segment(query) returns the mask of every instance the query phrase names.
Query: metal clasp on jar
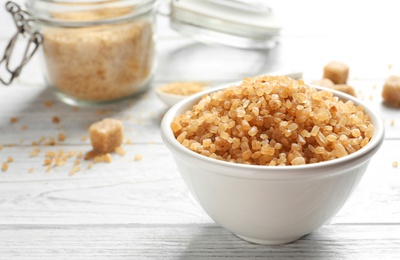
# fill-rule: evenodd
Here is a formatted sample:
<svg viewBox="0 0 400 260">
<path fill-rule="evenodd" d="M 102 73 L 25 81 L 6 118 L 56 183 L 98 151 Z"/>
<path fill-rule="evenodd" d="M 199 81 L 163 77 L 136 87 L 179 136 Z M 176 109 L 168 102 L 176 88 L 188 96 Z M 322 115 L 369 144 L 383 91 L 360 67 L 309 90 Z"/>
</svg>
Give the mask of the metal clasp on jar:
<svg viewBox="0 0 400 260">
<path fill-rule="evenodd" d="M 17 28 L 17 32 L 13 36 L 7 45 L 3 56 L 0 61 L 0 66 L 5 66 L 5 69 L 9 75 L 8 79 L 4 79 L 0 74 L 0 82 L 5 85 L 10 85 L 13 81 L 13 80 L 19 76 L 25 64 L 27 64 L 31 58 L 35 53 L 39 47 L 43 40 L 42 34 L 36 31 L 33 31 L 30 25 L 31 21 L 29 13 L 21 9 L 19 5 L 13 2 L 8 1 L 5 6 L 7 11 L 12 15 L 15 24 Z M 16 68 L 11 68 L 10 63 L 15 51 L 16 43 L 20 35 L 28 37 L 25 50 L 24 50 L 20 64 L 15 67 Z"/>
</svg>

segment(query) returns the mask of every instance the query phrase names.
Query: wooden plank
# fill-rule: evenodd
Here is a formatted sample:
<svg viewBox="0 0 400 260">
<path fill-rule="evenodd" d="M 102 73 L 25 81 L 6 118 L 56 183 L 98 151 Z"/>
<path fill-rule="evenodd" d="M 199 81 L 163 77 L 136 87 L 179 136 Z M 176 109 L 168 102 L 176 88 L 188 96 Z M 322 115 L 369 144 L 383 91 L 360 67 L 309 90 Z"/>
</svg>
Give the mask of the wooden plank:
<svg viewBox="0 0 400 260">
<path fill-rule="evenodd" d="M 0 172 L 0 223 L 71 223 L 136 223 L 174 223 L 178 222 L 189 223 L 199 223 L 207 222 L 211 220 L 195 202 L 184 185 L 171 156 L 164 146 L 159 144 L 143 145 L 136 144 L 123 146 L 126 151 L 125 157 L 114 153 L 112 163 L 95 163 L 92 168 L 88 170 L 89 162 L 80 160 L 81 170 L 71 177 L 69 174 L 75 162 L 75 157 L 68 160 L 64 166 L 54 167 L 48 173 L 43 165 L 46 151 L 52 151 L 59 152 L 60 147 L 42 147 L 39 155 L 35 157 L 29 157 L 29 153 L 32 149 L 27 150 L 23 147 L 4 148 L 2 152 L 2 160 L 11 156 L 15 161 L 10 163 L 7 172 Z M 90 150 L 88 146 L 72 147 L 60 148 L 66 153 L 71 151 L 84 153 Z M 140 154 L 143 158 L 139 161 L 135 161 L 136 154 Z M 34 173 L 28 173 L 30 168 L 34 168 Z"/>
<path fill-rule="evenodd" d="M 253 244 L 240 239 L 230 232 L 216 225 L 211 224 L 193 225 L 140 225 L 0 225 L 0 255 L 5 259 L 51 259 L 58 258 L 101 259 L 266 259 L 373 259 L 378 258 L 393 259 L 400 255 L 400 225 L 326 225 L 309 235 L 293 243 L 279 246 L 267 246 Z"/>
<path fill-rule="evenodd" d="M 87 129 L 89 125 L 106 117 L 111 117 L 123 120 L 125 131 L 125 139 L 135 143 L 161 142 L 159 131 L 159 127 L 162 117 L 168 108 L 155 97 L 155 93 L 150 91 L 146 94 L 141 95 L 137 98 L 116 104 L 101 107 L 82 107 L 77 110 L 70 106 L 62 103 L 54 99 L 51 91 L 47 90 L 43 87 L 37 86 L 38 87 L 26 88 L 11 87 L 0 92 L 0 98 L 2 98 L 2 111 L 0 114 L 0 144 L 5 145 L 9 144 L 18 145 L 31 145 L 35 140 L 36 142 L 45 136 L 47 142 L 50 137 L 57 139 L 59 133 L 65 134 L 66 138 L 63 144 L 90 144 L 88 140 L 82 141 L 83 136 L 89 137 Z M 9 121 L 13 117 L 17 118 L 18 122 L 13 124 Z M 53 117 L 59 118 L 60 123 L 53 123 Z M 51 107 L 46 106 L 47 102 L 51 102 Z M 28 129 L 24 130 L 25 125 Z"/>
<path fill-rule="evenodd" d="M 0 116 L 0 144 L 5 145 L 9 144 L 18 145 L 31 145 L 32 142 L 37 141 L 42 137 L 57 139 L 58 133 L 66 134 L 66 139 L 62 144 L 75 145 L 89 144 L 89 141 L 81 141 L 82 137 L 88 135 L 87 128 L 92 123 L 106 117 L 119 118 L 124 122 L 126 139 L 134 143 L 161 142 L 159 125 L 168 107 L 158 100 L 152 89 L 134 99 L 102 107 L 82 107 L 77 110 L 70 106 L 57 101 L 50 90 L 43 86 L 27 87 L 17 86 L 1 89 L 0 94 L 2 109 Z M 384 105 L 380 96 L 383 84 L 374 83 L 378 81 L 354 79 L 350 82 L 356 89 L 359 96 L 369 108 L 376 112 L 384 121 L 386 129 L 386 139 L 400 139 L 400 114 L 397 109 L 389 108 Z M 57 124 L 52 122 L 53 117 L 58 117 L 61 123 Z M 9 123 L 12 117 L 18 118 L 18 123 Z M 46 107 L 46 102 L 52 102 L 52 107 Z M 25 125 L 28 129 L 24 130 Z"/>
</svg>

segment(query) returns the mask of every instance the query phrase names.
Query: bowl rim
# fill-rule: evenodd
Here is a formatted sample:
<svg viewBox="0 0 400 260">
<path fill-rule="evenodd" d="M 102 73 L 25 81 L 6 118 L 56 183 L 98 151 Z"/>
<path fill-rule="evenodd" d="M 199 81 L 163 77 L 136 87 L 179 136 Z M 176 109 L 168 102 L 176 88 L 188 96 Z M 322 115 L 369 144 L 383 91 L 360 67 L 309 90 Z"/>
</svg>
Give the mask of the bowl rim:
<svg viewBox="0 0 400 260">
<path fill-rule="evenodd" d="M 331 92 L 336 96 L 346 101 L 350 100 L 357 105 L 362 105 L 366 113 L 370 116 L 370 120 L 374 127 L 374 135 L 366 146 L 351 154 L 343 157 L 327 161 L 312 164 L 298 165 L 275 166 L 259 165 L 252 165 L 229 162 L 208 157 L 197 153 L 185 147 L 176 140 L 170 125 L 175 116 L 179 115 L 189 109 L 205 95 L 234 86 L 242 81 L 220 85 L 208 89 L 188 97 L 182 100 L 170 108 L 164 116 L 161 123 L 161 134 L 164 142 L 170 150 L 174 150 L 186 155 L 195 160 L 198 160 L 216 167 L 227 167 L 230 169 L 236 169 L 240 171 L 227 173 L 229 175 L 235 175 L 238 177 L 249 177 L 249 171 L 266 176 L 268 172 L 275 174 L 278 172 L 294 172 L 300 175 L 314 172 L 323 168 L 335 166 L 335 169 L 340 166 L 351 167 L 351 163 L 355 161 L 362 161 L 359 163 L 366 161 L 372 157 L 383 143 L 385 132 L 382 120 L 362 101 L 354 97 L 339 91 L 324 87 L 310 84 L 305 84 L 318 90 L 323 90 Z"/>
</svg>

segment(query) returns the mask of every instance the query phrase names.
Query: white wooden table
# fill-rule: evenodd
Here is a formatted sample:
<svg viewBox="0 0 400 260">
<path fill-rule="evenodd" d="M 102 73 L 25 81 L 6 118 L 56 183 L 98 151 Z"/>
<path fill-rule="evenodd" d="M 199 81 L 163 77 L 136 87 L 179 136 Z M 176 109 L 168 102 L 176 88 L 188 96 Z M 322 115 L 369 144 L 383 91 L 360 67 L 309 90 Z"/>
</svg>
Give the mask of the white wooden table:
<svg viewBox="0 0 400 260">
<path fill-rule="evenodd" d="M 0 87 L 0 164 L 13 157 L 7 171 L 0 171 L 0 259 L 222 259 L 290 259 L 400 259 L 400 167 L 393 167 L 392 163 L 400 160 L 400 110 L 384 107 L 380 96 L 384 81 L 391 74 L 400 75 L 400 18 L 396 16 L 396 1 L 330 1 L 271 1 L 282 18 L 288 17 L 279 45 L 275 49 L 263 52 L 247 51 L 203 45 L 180 36 L 169 28 L 167 19 L 161 16 L 158 22 L 158 55 L 159 65 L 152 89 L 138 98 L 102 108 L 81 108 L 77 110 L 56 100 L 51 91 L 44 86 L 38 59 L 33 59 L 16 82 L 10 87 Z M 322 66 L 334 59 L 350 65 L 350 84 L 357 88 L 357 94 L 383 118 L 387 133 L 383 146 L 373 159 L 361 183 L 345 206 L 331 222 L 294 243 L 280 246 L 263 246 L 245 242 L 213 222 L 192 198 L 184 184 L 169 152 L 161 141 L 159 123 L 168 108 L 155 97 L 154 86 L 171 81 L 196 80 L 208 81 L 215 84 L 238 80 L 244 77 L 279 70 L 302 69 L 306 81 L 322 78 Z M 87 161 L 80 162 L 81 170 L 72 176 L 68 175 L 75 162 L 72 158 L 64 165 L 47 171 L 43 164 L 46 151 L 61 151 L 88 152 L 91 148 L 86 129 L 88 125 L 105 117 L 122 118 L 125 128 L 125 156 L 113 155 L 112 163 L 97 163 L 89 170 Z M 2 5 L 0 13 L 0 49 L 1 53 L 14 28 Z M 66 140 L 53 146 L 39 145 L 40 152 L 35 156 L 29 156 L 35 148 L 31 142 L 57 137 L 60 132 L 66 134 Z M 51 121 L 55 115 L 62 121 L 58 125 Z M 12 117 L 18 118 L 18 123 L 9 122 Z M 135 161 L 136 154 L 142 155 L 142 160 Z"/>
</svg>

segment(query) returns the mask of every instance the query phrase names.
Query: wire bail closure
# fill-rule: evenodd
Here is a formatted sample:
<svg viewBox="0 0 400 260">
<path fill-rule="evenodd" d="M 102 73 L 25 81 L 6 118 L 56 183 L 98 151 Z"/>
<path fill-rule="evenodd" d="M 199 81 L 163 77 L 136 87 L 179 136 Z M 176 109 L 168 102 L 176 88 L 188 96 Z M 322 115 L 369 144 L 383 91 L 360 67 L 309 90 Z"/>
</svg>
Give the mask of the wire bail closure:
<svg viewBox="0 0 400 260">
<path fill-rule="evenodd" d="M 21 9 L 19 5 L 11 1 L 8 1 L 5 6 L 7 11 L 11 14 L 15 24 L 17 28 L 17 32 L 13 36 L 6 47 L 4 54 L 0 61 L 0 67 L 3 63 L 7 71 L 10 75 L 9 80 L 3 79 L 0 75 L 0 80 L 2 84 L 6 85 L 10 85 L 13 81 L 13 80 L 19 76 L 21 72 L 23 67 L 27 64 L 39 47 L 43 40 L 43 35 L 37 31 L 33 31 L 30 23 L 32 20 L 27 12 Z M 13 70 L 10 65 L 11 58 L 14 54 L 16 43 L 20 35 L 29 37 L 20 64 L 16 67 Z"/>
</svg>

